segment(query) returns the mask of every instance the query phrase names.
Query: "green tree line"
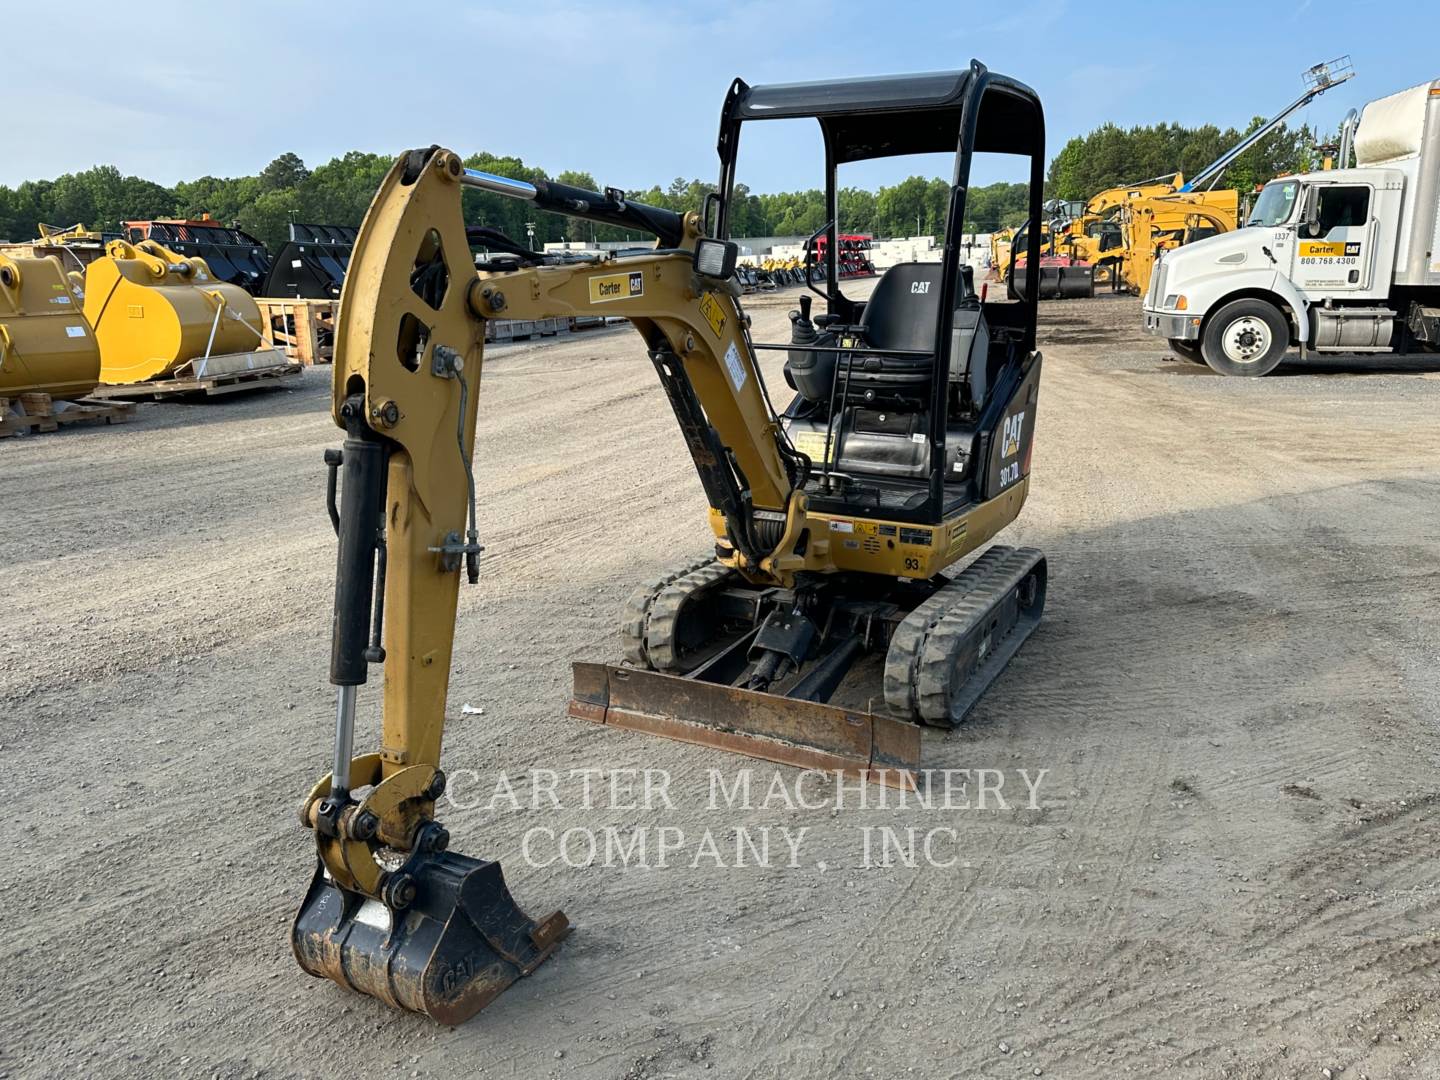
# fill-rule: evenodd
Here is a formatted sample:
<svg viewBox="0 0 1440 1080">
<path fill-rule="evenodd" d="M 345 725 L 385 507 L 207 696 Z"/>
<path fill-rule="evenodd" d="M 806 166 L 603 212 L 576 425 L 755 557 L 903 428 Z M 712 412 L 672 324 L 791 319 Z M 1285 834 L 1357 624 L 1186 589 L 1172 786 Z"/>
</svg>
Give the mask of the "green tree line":
<svg viewBox="0 0 1440 1080">
<path fill-rule="evenodd" d="M 1265 123 L 1265 117 L 1255 117 L 1243 131 L 1211 125 L 1189 128 L 1174 123 L 1124 128 L 1108 123 L 1083 136 L 1070 139 L 1049 164 L 1047 189 L 1051 198 L 1086 200 L 1101 191 L 1180 171 L 1190 178 Z M 1293 129 L 1282 124 L 1230 164 L 1213 186 L 1247 192 L 1280 174 L 1304 171 L 1314 166 L 1317 135 L 1308 125 Z"/>
<path fill-rule="evenodd" d="M 14 188 L 0 186 L 0 238 L 19 240 L 36 236 L 38 223 L 118 231 L 123 220 L 210 215 L 221 223 L 237 225 L 274 249 L 287 238 L 289 222 L 357 225 L 393 158 L 352 151 L 311 170 L 293 153 L 282 154 L 254 176 L 221 179 L 210 175 L 169 188 L 138 177 L 123 176 L 114 166 L 99 166 L 52 180 L 27 181 Z M 949 185 L 940 179 L 912 176 L 895 185 L 872 191 L 847 186 L 840 193 L 841 230 L 882 236 L 939 235 L 943 230 Z M 534 242 L 647 239 L 636 232 L 540 213 L 523 202 L 471 190 L 463 196 L 466 223 L 494 227 L 523 242 L 533 224 Z M 732 236 L 807 236 L 825 223 L 824 193 L 818 189 L 757 194 L 737 183 L 730 215 Z M 983 231 L 1024 221 L 1026 185 L 1001 183 L 974 189 L 970 194 L 966 231 Z M 547 178 L 582 188 L 600 189 L 591 173 L 569 170 L 552 175 L 516 157 L 479 153 L 464 159 L 469 167 L 528 181 Z M 678 211 L 698 209 L 715 184 L 697 179 L 676 178 L 670 184 L 627 193 L 634 200 Z"/>
<path fill-rule="evenodd" d="M 23 240 L 36 236 L 38 223 L 118 231 L 123 220 L 210 215 L 222 223 L 238 225 L 274 249 L 287 238 L 289 222 L 358 225 L 393 157 L 353 151 L 311 169 L 294 152 L 280 155 L 256 175 L 234 178 L 202 177 L 169 187 L 104 166 L 0 189 L 0 238 Z M 1236 130 L 1163 124 L 1125 129 L 1108 124 L 1066 143 L 1050 164 L 1046 196 L 1082 200 L 1105 188 L 1180 170 L 1192 174 L 1246 134 Z M 937 178 L 912 176 L 874 191 L 847 186 L 839 194 L 841 230 L 883 236 L 939 235 L 943 230 L 949 183 Z M 535 242 L 646 239 L 606 226 L 535 212 L 526 203 L 468 190 L 463 204 L 467 223 L 489 225 L 523 241 L 532 222 Z M 759 194 L 737 183 L 730 215 L 732 236 L 788 236 L 813 234 L 825 221 L 823 193 L 819 189 Z M 1308 127 L 1280 127 L 1228 168 L 1220 183 L 1245 191 L 1277 174 L 1309 167 L 1315 137 Z M 1022 223 L 1026 212 L 1026 184 L 996 183 L 969 190 L 964 231 L 985 232 Z M 666 185 L 628 193 L 635 200 L 680 211 L 698 209 L 713 183 L 678 178 Z M 466 158 L 467 166 L 519 179 L 550 179 L 548 172 L 517 157 L 478 153 Z M 566 170 L 553 175 L 559 182 L 592 189 L 599 187 L 589 173 Z"/>
</svg>

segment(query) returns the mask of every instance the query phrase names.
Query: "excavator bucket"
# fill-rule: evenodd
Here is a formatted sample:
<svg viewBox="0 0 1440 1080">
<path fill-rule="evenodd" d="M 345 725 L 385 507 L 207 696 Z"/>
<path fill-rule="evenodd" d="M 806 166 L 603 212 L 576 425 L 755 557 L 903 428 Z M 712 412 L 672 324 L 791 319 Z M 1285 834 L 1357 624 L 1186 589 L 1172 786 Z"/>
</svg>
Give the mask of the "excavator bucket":
<svg viewBox="0 0 1440 1080">
<path fill-rule="evenodd" d="M 107 255 L 89 264 L 85 273 L 85 315 L 99 344 L 101 360 L 100 382 L 116 386 L 172 377 L 185 368 L 198 377 L 242 368 L 251 370 L 289 364 L 285 356 L 265 344 L 258 305 L 242 287 L 217 279 L 210 265 L 200 258 L 185 258 L 153 241 L 135 245 L 115 240 L 107 246 Z"/>
<path fill-rule="evenodd" d="M 208 217 L 197 219 L 164 219 L 124 222 L 128 239 L 133 243 L 151 239 L 182 257 L 203 259 L 216 279 L 244 289 L 252 295 L 263 295 L 260 289 L 271 268 L 271 258 L 261 241 L 237 228 L 227 227 Z"/>
<path fill-rule="evenodd" d="M 472 1017 L 520 977 L 530 974 L 552 953 L 571 928 L 566 918 L 558 911 L 537 922 L 518 908 L 506 885 L 499 863 L 479 860 L 447 851 L 425 858 L 416 869 L 414 900 L 398 911 L 377 900 L 340 888 L 320 864 L 292 928 L 292 949 L 304 970 L 396 1007 L 425 1014 L 443 1024 L 456 1025 Z"/>
<path fill-rule="evenodd" d="M 573 717 L 802 768 L 832 771 L 894 787 L 914 789 L 920 760 L 921 728 L 888 716 L 636 668 L 579 662 L 573 665 L 574 689 L 568 712 Z"/>
<path fill-rule="evenodd" d="M 99 382 L 100 356 L 95 337 L 82 315 L 58 260 L 53 257 L 12 259 L 0 255 L 0 397 L 15 398 L 24 393 L 44 393 L 53 397 L 76 398 L 89 394 Z"/>
<path fill-rule="evenodd" d="M 275 257 L 259 294 L 266 297 L 317 299 L 338 299 L 348 267 L 358 230 L 353 227 L 291 223 L 290 238 Z"/>
</svg>

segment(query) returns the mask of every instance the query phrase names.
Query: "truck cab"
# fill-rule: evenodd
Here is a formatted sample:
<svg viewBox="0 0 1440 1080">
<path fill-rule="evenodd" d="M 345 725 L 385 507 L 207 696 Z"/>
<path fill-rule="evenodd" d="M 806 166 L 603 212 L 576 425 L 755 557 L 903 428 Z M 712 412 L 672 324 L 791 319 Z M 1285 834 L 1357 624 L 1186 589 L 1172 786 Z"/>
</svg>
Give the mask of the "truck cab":
<svg viewBox="0 0 1440 1080">
<path fill-rule="evenodd" d="M 1440 348 L 1440 240 L 1437 236 L 1437 203 L 1440 185 L 1440 79 L 1367 105 L 1354 148 L 1360 166 L 1281 177 L 1264 186 L 1243 228 L 1165 253 L 1144 297 L 1146 331 L 1167 339 L 1176 353 L 1228 375 L 1263 375 L 1274 369 L 1293 345 L 1305 352 L 1377 354 Z"/>
</svg>

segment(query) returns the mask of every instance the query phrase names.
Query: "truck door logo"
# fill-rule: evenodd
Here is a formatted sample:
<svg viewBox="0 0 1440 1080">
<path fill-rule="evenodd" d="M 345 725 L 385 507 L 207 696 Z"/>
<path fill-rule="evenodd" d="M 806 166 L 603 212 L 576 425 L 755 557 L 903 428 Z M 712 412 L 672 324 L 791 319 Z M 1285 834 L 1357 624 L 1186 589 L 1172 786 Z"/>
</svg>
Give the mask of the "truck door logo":
<svg viewBox="0 0 1440 1080">
<path fill-rule="evenodd" d="M 1352 265 L 1358 261 L 1362 248 L 1361 241 L 1301 241 L 1297 247 L 1301 265 L 1326 267 Z"/>
</svg>

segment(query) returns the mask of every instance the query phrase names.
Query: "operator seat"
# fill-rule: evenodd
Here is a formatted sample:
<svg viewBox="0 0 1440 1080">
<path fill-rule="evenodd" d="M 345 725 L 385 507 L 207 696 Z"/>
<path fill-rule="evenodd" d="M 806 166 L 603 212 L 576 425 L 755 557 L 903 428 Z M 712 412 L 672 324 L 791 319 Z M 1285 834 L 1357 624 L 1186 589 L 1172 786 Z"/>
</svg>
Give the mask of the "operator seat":
<svg viewBox="0 0 1440 1080">
<path fill-rule="evenodd" d="M 877 284 L 863 310 L 860 325 L 866 346 L 875 349 L 923 350 L 931 356 L 865 356 L 856 363 L 851 375 L 852 386 L 859 390 L 870 389 L 904 393 L 908 389 L 923 389 L 929 386 L 934 363 L 935 329 L 940 310 L 941 264 L 912 262 L 893 265 Z"/>
<path fill-rule="evenodd" d="M 868 389 L 874 396 L 927 399 L 935 361 L 935 329 L 940 311 L 942 266 L 937 262 L 894 264 L 877 284 L 863 310 L 860 325 L 866 347 L 928 352 L 930 356 L 866 356 L 858 358 L 851 374 L 851 388 L 864 394 Z M 973 267 L 961 265 L 961 297 L 956 307 L 951 354 L 950 382 L 968 382 L 974 400 L 983 400 L 988 336 L 973 285 Z M 972 353 L 979 344 L 979 355 L 972 365 Z"/>
</svg>

